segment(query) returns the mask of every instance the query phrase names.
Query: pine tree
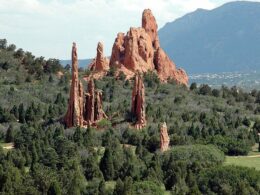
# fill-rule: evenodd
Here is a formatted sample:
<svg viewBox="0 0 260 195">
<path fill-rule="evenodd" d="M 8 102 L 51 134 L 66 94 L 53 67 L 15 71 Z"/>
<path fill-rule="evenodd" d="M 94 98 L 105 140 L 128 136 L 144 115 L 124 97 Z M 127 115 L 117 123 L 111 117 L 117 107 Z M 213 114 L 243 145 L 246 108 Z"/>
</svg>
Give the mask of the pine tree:
<svg viewBox="0 0 260 195">
<path fill-rule="evenodd" d="M 18 110 L 19 116 L 19 122 L 21 123 L 25 123 L 25 116 L 24 105 L 21 103 L 19 106 Z"/>
<path fill-rule="evenodd" d="M 7 142 L 13 142 L 14 140 L 14 136 L 15 132 L 14 131 L 12 123 L 7 130 L 5 140 L 5 142 L 9 143 Z"/>
<path fill-rule="evenodd" d="M 100 163 L 100 168 L 104 176 L 105 180 L 113 180 L 115 173 L 114 169 L 112 153 L 111 149 L 107 148 L 106 149 L 104 155 L 101 160 Z"/>
</svg>

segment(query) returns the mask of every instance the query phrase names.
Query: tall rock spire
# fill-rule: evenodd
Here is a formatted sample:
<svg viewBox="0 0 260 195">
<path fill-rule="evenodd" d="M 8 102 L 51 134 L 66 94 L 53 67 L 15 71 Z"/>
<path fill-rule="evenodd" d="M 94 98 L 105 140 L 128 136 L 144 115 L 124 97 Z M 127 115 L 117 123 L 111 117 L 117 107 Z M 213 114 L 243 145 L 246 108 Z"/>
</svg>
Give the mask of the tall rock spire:
<svg viewBox="0 0 260 195">
<path fill-rule="evenodd" d="M 169 135 L 168 137 L 168 132 L 166 123 L 164 122 L 165 123 L 161 124 L 160 131 L 160 149 L 162 152 L 167 151 L 169 146 L 170 140 Z"/>
<path fill-rule="evenodd" d="M 83 124 L 83 88 L 82 84 L 79 80 L 78 75 L 78 63 L 77 50 L 76 43 L 73 43 L 72 50 L 72 78 L 70 92 L 69 103 L 67 112 L 64 118 L 65 123 L 68 128 L 70 127 L 77 126 L 82 126 Z"/>
<path fill-rule="evenodd" d="M 141 129 L 145 127 L 146 126 L 145 109 L 145 88 L 140 74 L 137 74 L 135 77 L 134 87 L 132 93 L 132 106 L 131 110 L 132 114 L 136 119 L 135 128 L 137 129 Z"/>
</svg>

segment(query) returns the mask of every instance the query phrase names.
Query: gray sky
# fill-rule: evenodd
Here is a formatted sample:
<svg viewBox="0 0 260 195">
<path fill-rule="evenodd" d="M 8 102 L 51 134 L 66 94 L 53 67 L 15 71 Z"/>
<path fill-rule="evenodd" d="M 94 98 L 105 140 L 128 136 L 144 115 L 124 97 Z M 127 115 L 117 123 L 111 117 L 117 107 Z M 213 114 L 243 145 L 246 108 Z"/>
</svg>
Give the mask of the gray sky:
<svg viewBox="0 0 260 195">
<path fill-rule="evenodd" d="M 226 2 L 231 2 L 228 0 L 0 0 L 0 38 L 6 38 L 9 43 L 13 43 L 27 51 L 31 51 L 34 55 L 48 57 L 63 59 L 70 59 L 71 45 L 73 41 L 77 42 L 79 55 L 79 59 L 95 57 L 97 42 L 99 41 L 103 42 L 106 55 L 110 55 L 113 42 L 118 32 L 127 32 L 130 26 L 137 27 L 141 25 L 141 19 L 142 11 L 146 8 L 150 8 L 155 16 L 160 29 L 166 22 L 170 22 L 179 17 L 198 8 L 212 9 Z"/>
</svg>

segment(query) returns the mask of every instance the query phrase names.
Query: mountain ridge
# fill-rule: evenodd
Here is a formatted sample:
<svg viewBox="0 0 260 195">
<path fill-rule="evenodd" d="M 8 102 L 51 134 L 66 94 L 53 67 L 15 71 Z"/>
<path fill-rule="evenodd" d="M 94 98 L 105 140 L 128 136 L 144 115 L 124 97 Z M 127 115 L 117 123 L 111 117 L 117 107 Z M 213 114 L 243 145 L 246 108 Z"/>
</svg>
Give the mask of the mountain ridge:
<svg viewBox="0 0 260 195">
<path fill-rule="evenodd" d="M 197 9 L 197 10 L 173 21 L 167 24 L 159 30 L 159 36 L 161 41 L 161 45 L 166 51 L 171 58 L 175 61 L 177 65 L 184 68 L 189 73 L 221 72 L 230 71 L 243 71 L 255 69 L 259 69 L 260 59 L 256 52 L 260 50 L 260 25 L 257 21 L 260 16 L 260 3 L 256 2 L 251 2 L 239 1 L 237 2 L 230 2 L 212 10 Z"/>
</svg>

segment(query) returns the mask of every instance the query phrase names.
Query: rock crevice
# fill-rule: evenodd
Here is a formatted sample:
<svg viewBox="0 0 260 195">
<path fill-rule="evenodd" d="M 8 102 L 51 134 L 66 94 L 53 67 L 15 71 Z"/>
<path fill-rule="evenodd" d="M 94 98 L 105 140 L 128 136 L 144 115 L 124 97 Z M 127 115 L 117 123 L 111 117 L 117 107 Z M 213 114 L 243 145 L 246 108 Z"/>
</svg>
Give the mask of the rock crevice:
<svg viewBox="0 0 260 195">
<path fill-rule="evenodd" d="M 135 77 L 134 85 L 132 93 L 132 103 L 131 112 L 133 116 L 134 119 L 135 117 L 135 128 L 137 129 L 141 129 L 145 127 L 147 122 L 146 123 L 145 106 L 145 88 L 141 77 L 138 73 Z"/>
</svg>

